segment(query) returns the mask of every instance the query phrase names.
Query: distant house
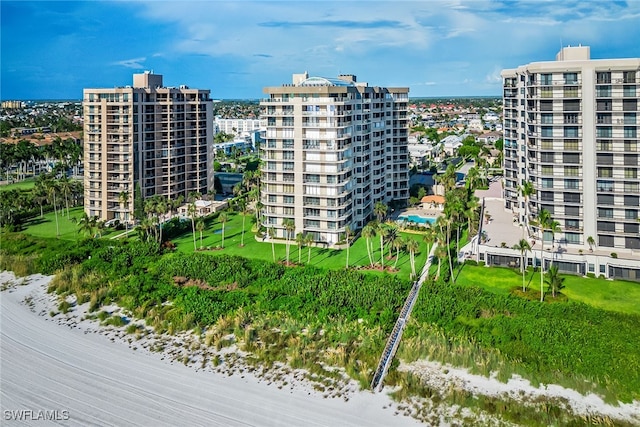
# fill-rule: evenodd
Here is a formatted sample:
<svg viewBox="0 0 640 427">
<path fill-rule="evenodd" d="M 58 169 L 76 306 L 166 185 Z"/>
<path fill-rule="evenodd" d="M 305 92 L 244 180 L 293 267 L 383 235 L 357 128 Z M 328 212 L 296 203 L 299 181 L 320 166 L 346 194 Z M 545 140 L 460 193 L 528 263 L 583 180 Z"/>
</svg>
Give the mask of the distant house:
<svg viewBox="0 0 640 427">
<path fill-rule="evenodd" d="M 482 134 L 477 137 L 477 141 L 480 142 L 487 144 L 488 143 L 493 144 L 499 139 L 503 136 L 501 132 L 493 131 L 494 132 L 489 132 Z"/>
<path fill-rule="evenodd" d="M 445 200 L 444 196 L 438 195 L 429 195 L 425 196 L 421 199 L 422 209 L 440 210 L 444 209 Z"/>
<path fill-rule="evenodd" d="M 208 215 L 219 211 L 226 208 L 229 204 L 225 201 L 221 202 L 220 201 L 204 200 L 196 200 L 194 203 L 196 208 L 195 215 L 196 217 L 200 217 Z M 179 216 L 186 218 L 190 217 L 189 212 L 189 203 L 183 205 L 178 208 L 178 212 Z"/>
<path fill-rule="evenodd" d="M 449 155 L 453 156 L 456 154 L 459 147 L 462 146 L 462 137 L 455 135 L 450 135 L 441 140 L 442 150 Z"/>
</svg>

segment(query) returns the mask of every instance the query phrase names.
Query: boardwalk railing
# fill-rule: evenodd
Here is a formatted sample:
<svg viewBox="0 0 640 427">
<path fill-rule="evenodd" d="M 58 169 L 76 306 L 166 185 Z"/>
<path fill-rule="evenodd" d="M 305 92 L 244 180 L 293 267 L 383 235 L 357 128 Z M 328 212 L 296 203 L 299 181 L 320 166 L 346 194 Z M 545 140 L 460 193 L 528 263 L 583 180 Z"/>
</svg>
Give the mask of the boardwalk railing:
<svg viewBox="0 0 640 427">
<path fill-rule="evenodd" d="M 386 376 L 389 367 L 400 343 L 404 328 L 413 308 L 423 282 L 428 277 L 428 273 L 432 260 L 432 256 L 437 245 L 435 243 L 427 259 L 427 261 L 419 278 L 413 285 L 409 294 L 406 299 L 399 316 L 388 339 L 384 349 L 377 368 L 374 374 L 371 385 L 371 390 L 375 392 L 381 390 L 384 377 Z"/>
</svg>

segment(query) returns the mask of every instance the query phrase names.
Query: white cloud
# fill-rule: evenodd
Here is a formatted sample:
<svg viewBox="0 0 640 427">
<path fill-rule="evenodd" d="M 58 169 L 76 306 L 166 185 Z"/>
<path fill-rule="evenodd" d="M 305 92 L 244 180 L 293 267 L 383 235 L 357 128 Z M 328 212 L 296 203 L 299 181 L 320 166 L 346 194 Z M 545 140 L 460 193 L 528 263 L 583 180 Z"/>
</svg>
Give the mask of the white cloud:
<svg viewBox="0 0 640 427">
<path fill-rule="evenodd" d="M 140 58 L 127 59 L 119 61 L 113 62 L 112 65 L 117 65 L 122 66 L 127 68 L 138 69 L 142 69 L 146 67 L 142 64 L 146 59 L 146 57 L 138 57 Z"/>
</svg>

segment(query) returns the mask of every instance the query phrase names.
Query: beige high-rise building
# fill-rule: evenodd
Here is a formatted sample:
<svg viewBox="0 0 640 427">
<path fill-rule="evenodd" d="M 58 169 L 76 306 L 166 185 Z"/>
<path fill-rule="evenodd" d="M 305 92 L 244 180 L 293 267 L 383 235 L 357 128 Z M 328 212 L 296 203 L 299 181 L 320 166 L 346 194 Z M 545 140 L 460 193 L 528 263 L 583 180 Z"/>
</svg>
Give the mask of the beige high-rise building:
<svg viewBox="0 0 640 427">
<path fill-rule="evenodd" d="M 102 220 L 117 219 L 123 221 L 133 220 L 134 195 L 143 198 L 160 195 L 174 199 L 181 195 L 186 198 L 190 192 L 207 193 L 213 186 L 213 178 L 208 162 L 208 158 L 212 143 L 213 127 L 212 103 L 209 90 L 191 89 L 186 86 L 164 88 L 162 75 L 147 72 L 133 75 L 133 86 L 102 89 L 85 89 L 83 95 L 84 131 L 84 164 L 85 212 L 90 216 L 96 216 Z"/>
<path fill-rule="evenodd" d="M 561 225 L 558 233 L 545 232 L 545 247 L 564 248 L 557 257 L 560 270 L 640 280 L 638 258 L 640 254 L 639 216 L 640 206 L 640 173 L 638 134 L 640 123 L 639 99 L 640 91 L 640 58 L 591 60 L 589 46 L 565 47 L 558 53 L 555 61 L 535 62 L 502 72 L 504 84 L 504 161 L 505 171 L 504 190 L 505 208 L 512 210 L 516 221 L 530 225 L 543 208 Z M 519 190 L 527 181 L 533 185 L 533 194 L 526 199 Z M 539 234 L 537 227 L 532 226 L 534 233 Z"/>
<path fill-rule="evenodd" d="M 408 179 L 407 110 L 409 88 L 392 88 L 374 87 L 358 82 L 354 75 L 342 75 L 337 78 L 311 77 L 306 73 L 293 75 L 292 84 L 263 88 L 268 97 L 261 102 L 266 125 L 265 142 L 261 145 L 262 169 L 261 201 L 263 205 L 263 226 L 273 228 L 278 238 L 287 237 L 283 222 L 290 218 L 295 226 L 290 238 L 298 233 L 311 234 L 316 242 L 333 245 L 340 241 L 347 225 L 354 231 L 362 228 L 373 216 L 373 207 L 376 202 L 406 201 L 409 196 Z"/>
</svg>

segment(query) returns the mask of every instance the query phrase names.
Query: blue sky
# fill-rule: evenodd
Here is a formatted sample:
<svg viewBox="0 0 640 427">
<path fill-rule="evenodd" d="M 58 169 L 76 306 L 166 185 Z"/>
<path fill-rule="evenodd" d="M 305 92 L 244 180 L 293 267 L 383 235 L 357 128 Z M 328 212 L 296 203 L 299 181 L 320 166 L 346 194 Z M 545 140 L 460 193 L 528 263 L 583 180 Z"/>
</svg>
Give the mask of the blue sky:
<svg viewBox="0 0 640 427">
<path fill-rule="evenodd" d="M 640 1 L 582 1 L 566 0 L 505 1 L 485 0 L 463 1 L 208 1 L 188 2 L 166 1 L 42 2 L 1 0 L 0 4 L 1 42 L 1 72 L 0 99 L 80 99 L 84 87 L 110 87 L 131 84 L 133 73 L 151 70 L 164 76 L 164 85 L 177 86 L 181 84 L 211 90 L 212 97 L 222 99 L 261 98 L 263 87 L 290 83 L 291 74 L 307 71 L 312 75 L 334 77 L 339 74 L 357 74 L 358 80 L 381 86 L 409 86 L 411 97 L 462 96 L 491 96 L 500 94 L 500 70 L 536 61 L 553 60 L 561 45 L 589 45 L 592 58 L 640 57 Z"/>
</svg>

